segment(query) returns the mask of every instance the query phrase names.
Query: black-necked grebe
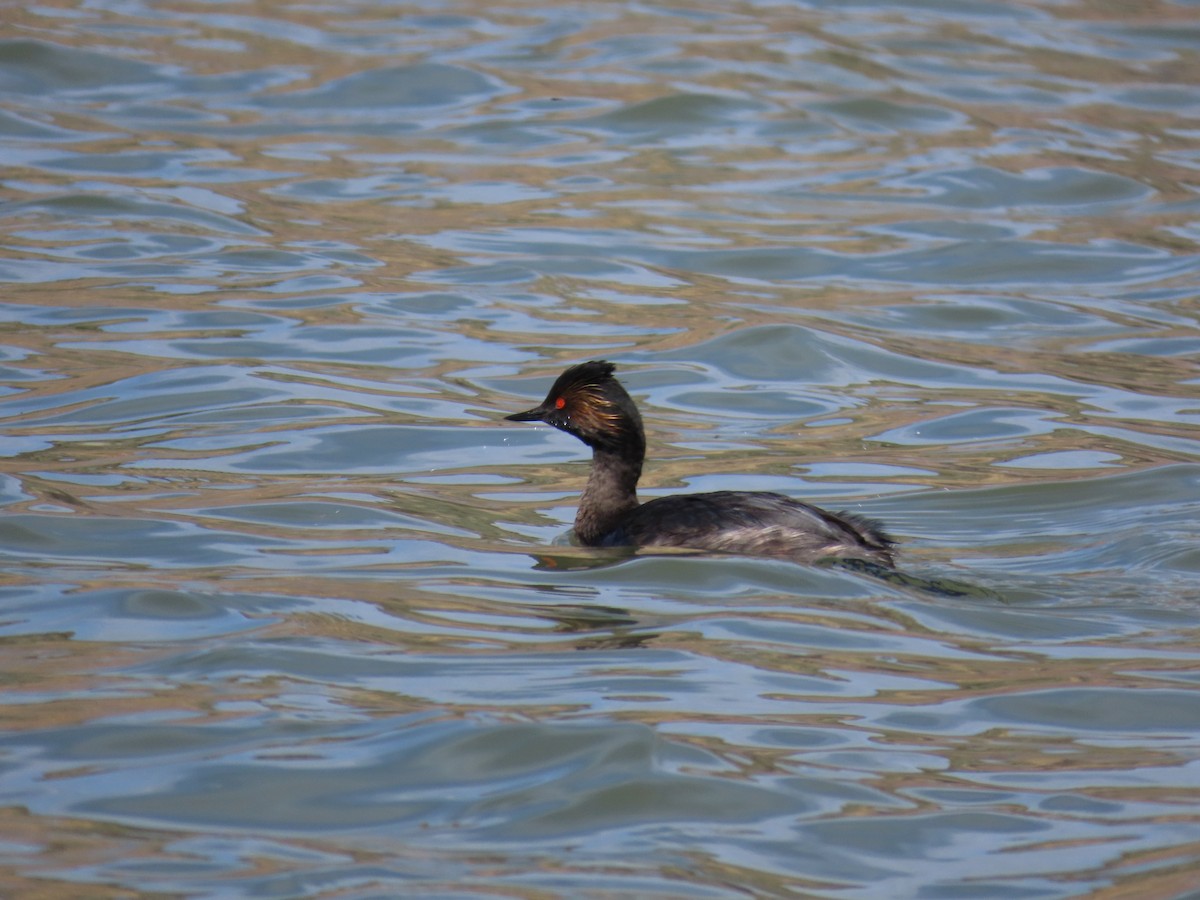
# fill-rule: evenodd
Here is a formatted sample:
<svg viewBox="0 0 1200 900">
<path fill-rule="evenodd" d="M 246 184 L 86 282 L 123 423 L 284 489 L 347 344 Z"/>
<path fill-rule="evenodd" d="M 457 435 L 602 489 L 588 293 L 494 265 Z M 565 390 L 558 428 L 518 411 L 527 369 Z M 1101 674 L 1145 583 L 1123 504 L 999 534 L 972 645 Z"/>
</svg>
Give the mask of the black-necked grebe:
<svg viewBox="0 0 1200 900">
<path fill-rule="evenodd" d="M 875 523 L 847 513 L 835 514 L 777 493 L 728 491 L 658 497 L 640 505 L 635 492 L 645 457 L 645 439 L 641 417 L 633 400 L 614 376 L 614 364 L 597 360 L 570 367 L 559 376 L 541 406 L 505 417 L 514 421 L 542 421 L 580 439 L 593 450 L 591 471 L 574 520 L 578 542 L 588 546 L 676 547 L 727 553 L 785 557 L 804 563 L 830 558 L 864 559 L 891 567 L 893 542 Z"/>
</svg>

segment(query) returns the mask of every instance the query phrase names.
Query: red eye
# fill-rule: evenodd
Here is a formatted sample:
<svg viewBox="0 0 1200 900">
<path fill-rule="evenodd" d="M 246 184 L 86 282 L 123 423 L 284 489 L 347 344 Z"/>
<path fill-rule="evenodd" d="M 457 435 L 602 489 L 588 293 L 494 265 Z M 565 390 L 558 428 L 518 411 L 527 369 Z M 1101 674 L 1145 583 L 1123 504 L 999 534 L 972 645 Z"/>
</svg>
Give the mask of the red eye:
<svg viewBox="0 0 1200 900">
<path fill-rule="evenodd" d="M 555 401 L 555 408 L 561 410 L 566 406 L 566 400 L 562 397 L 558 397 Z"/>
</svg>

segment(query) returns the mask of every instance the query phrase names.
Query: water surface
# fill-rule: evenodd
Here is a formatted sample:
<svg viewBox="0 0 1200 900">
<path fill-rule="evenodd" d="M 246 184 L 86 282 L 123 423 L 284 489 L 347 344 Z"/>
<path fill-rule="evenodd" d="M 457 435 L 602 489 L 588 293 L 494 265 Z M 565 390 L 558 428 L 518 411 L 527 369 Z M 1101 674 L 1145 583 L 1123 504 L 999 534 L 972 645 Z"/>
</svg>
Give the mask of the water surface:
<svg viewBox="0 0 1200 900">
<path fill-rule="evenodd" d="M 0 311 L 0 659 L 5 679 L 0 756 L 0 895 L 51 897 L 662 897 L 1183 898 L 1200 889 L 1200 548 L 1200 329 L 1197 325 L 1200 34 L 1193 4 L 1071 2 L 536 4 L 67 3 L 8 10 L 0 38 L 0 277 L 7 287 Z M 501 420 L 535 402 L 567 363 L 612 358 L 646 416 L 652 453 L 642 491 L 771 489 L 882 520 L 901 541 L 904 579 L 766 560 L 597 554 L 564 541 L 587 466 L 584 447 L 561 433 Z"/>
</svg>

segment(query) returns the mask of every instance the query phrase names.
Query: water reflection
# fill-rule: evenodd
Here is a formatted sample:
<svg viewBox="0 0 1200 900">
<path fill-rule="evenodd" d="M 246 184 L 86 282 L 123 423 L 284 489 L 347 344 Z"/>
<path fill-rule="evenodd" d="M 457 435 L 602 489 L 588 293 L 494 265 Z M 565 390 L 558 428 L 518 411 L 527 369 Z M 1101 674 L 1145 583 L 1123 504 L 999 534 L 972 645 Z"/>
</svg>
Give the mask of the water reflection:
<svg viewBox="0 0 1200 900">
<path fill-rule="evenodd" d="M 102 2 L 8 9 L 0 53 L 0 141 L 4 154 L 0 376 L 0 637 L 6 684 L 0 751 L 5 894 L 180 894 L 229 897 L 506 894 L 660 896 L 1183 896 L 1194 887 L 1196 819 L 1197 390 L 1194 17 L 1187 6 L 1009 3 L 494 6 L 151 6 Z M 602 355 L 619 360 L 657 447 L 644 493 L 764 488 L 882 519 L 902 538 L 903 576 L 750 559 L 595 554 L 562 544 L 586 470 L 585 452 L 550 430 L 515 433 L 493 422 L 567 364 Z"/>
</svg>

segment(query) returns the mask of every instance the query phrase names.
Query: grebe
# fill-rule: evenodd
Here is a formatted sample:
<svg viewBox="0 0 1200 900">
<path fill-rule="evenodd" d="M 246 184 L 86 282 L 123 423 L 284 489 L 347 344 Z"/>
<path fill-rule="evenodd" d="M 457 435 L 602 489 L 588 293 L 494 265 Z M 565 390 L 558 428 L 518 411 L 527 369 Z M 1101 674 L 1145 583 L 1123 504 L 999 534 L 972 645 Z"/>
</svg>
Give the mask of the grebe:
<svg viewBox="0 0 1200 900">
<path fill-rule="evenodd" d="M 635 491 L 642 470 L 646 446 L 642 420 L 633 400 L 613 374 L 614 364 L 596 359 L 569 368 L 558 377 L 542 404 L 532 409 L 505 417 L 511 421 L 542 421 L 578 438 L 593 450 L 591 469 L 575 518 L 575 537 L 585 546 L 677 547 L 724 553 L 784 557 L 800 562 L 842 558 L 865 560 L 891 567 L 893 542 L 875 522 L 847 513 L 832 513 L 778 493 L 730 491 L 665 496 L 640 504 Z"/>
</svg>

